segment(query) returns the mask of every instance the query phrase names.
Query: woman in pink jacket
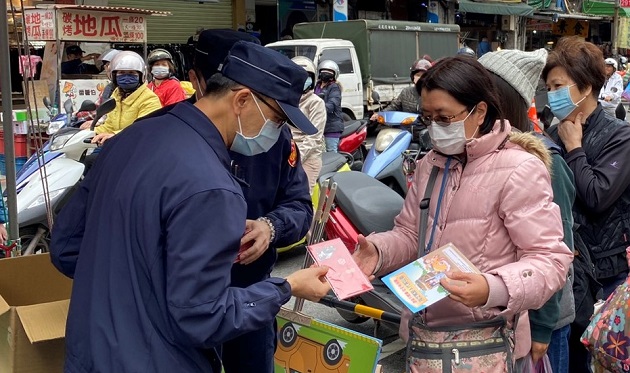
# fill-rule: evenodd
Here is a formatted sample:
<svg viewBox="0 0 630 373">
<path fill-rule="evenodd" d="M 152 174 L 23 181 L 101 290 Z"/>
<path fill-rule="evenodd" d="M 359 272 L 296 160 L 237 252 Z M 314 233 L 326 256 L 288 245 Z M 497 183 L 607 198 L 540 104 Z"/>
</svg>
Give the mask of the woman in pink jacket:
<svg viewBox="0 0 630 373">
<path fill-rule="evenodd" d="M 451 273 L 440 282 L 451 293 L 449 297 L 427 308 L 422 316 L 428 326 L 456 326 L 503 316 L 510 322 L 518 315 L 513 358 L 520 359 L 528 354 L 531 342 L 527 309 L 539 309 L 552 295 L 563 287 L 572 258 L 571 252 L 563 242 L 563 229 L 558 206 L 553 203 L 549 171 L 550 157 L 541 141 L 528 134 L 511 135 L 510 123 L 503 121 L 493 81 L 483 66 L 467 57 L 457 56 L 438 61 L 425 75 L 420 83 L 422 100 L 422 120 L 427 126 L 433 142 L 433 150 L 418 162 L 414 183 L 407 194 L 403 209 L 397 217 L 392 231 L 359 237 L 360 250 L 353 256 L 365 273 L 382 276 L 415 260 L 418 256 L 419 207 L 433 166 L 440 168 L 430 198 L 426 242 L 420 246 L 425 253 L 449 243 L 453 244 L 480 270 L 482 274 Z M 401 336 L 408 337 L 407 321 L 401 322 Z M 497 371 L 489 367 L 483 372 Z"/>
</svg>

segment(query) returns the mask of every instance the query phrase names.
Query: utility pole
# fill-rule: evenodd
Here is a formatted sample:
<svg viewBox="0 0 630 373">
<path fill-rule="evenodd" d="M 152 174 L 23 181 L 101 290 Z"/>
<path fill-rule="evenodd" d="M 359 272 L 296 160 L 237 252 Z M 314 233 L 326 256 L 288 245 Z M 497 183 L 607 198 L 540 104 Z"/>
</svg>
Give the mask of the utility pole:
<svg viewBox="0 0 630 373">
<path fill-rule="evenodd" d="M 614 12 L 613 23 L 611 29 L 611 36 L 612 52 L 614 57 L 616 58 L 617 56 L 617 44 L 619 28 L 619 18 L 620 0 L 615 0 Z"/>
<path fill-rule="evenodd" d="M 2 93 L 3 125 L 5 151 L 6 173 L 7 204 L 4 206 L 8 211 L 9 228 L 8 233 L 10 240 L 16 240 L 19 236 L 19 229 L 17 221 L 17 204 L 16 181 L 15 159 L 12 114 L 12 93 L 10 64 L 8 58 L 10 50 L 8 32 L 8 22 L 7 9 L 7 2 L 4 0 L 0 0 L 0 35 L 0 55 L 7 56 L 0 64 L 0 85 Z"/>
</svg>

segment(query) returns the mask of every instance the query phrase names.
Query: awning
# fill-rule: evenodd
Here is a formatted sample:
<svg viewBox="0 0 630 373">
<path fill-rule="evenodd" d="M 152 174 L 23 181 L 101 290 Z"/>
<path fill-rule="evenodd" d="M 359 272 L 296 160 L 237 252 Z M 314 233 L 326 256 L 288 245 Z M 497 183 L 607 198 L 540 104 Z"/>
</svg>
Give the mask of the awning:
<svg viewBox="0 0 630 373">
<path fill-rule="evenodd" d="M 583 2 L 583 12 L 587 14 L 597 15 L 604 16 L 614 16 L 614 12 L 615 2 L 588 1 Z M 624 17 L 630 16 L 630 8 L 625 8 L 619 7 L 619 16 Z"/>
<path fill-rule="evenodd" d="M 459 0 L 459 11 L 464 12 L 488 14 L 505 15 L 528 16 L 534 14 L 534 8 L 524 3 L 509 3 L 493 1 L 495 2 L 480 2 L 468 0 Z"/>
</svg>

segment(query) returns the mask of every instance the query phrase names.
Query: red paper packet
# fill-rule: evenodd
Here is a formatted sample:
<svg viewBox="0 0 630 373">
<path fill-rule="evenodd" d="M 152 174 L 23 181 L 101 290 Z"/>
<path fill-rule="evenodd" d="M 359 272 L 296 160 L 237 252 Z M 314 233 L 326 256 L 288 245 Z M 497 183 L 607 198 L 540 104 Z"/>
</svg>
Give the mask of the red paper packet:
<svg viewBox="0 0 630 373">
<path fill-rule="evenodd" d="M 337 238 L 306 247 L 316 263 L 320 266 L 326 266 L 330 268 L 326 276 L 325 276 L 337 298 L 341 300 L 373 290 L 373 286 L 351 256 L 341 239 Z"/>
</svg>

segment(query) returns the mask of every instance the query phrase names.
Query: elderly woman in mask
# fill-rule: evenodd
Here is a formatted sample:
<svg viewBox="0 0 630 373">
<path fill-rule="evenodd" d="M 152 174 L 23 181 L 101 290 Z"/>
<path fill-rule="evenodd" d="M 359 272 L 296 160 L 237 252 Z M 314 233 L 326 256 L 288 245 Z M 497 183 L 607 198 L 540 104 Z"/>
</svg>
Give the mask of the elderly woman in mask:
<svg viewBox="0 0 630 373">
<path fill-rule="evenodd" d="M 480 273 L 449 272 L 440 282 L 451 295 L 412 317 L 409 311 L 404 311 L 400 335 L 409 340 L 408 364 L 411 372 L 442 372 L 416 354 L 418 342 L 442 343 L 454 335 L 469 335 L 471 323 L 493 320 L 500 316 L 508 320 L 509 328 L 515 328 L 513 358 L 490 358 L 477 362 L 476 371 L 504 372 L 514 359 L 521 363 L 530 350 L 531 340 L 527 310 L 539 308 L 564 285 L 573 254 L 563 242 L 563 228 L 558 206 L 554 204 L 548 168 L 551 159 L 541 141 L 528 134 L 512 135 L 509 123 L 503 119 L 494 83 L 486 69 L 476 61 L 462 55 L 442 59 L 426 72 L 419 84 L 422 100 L 422 121 L 427 125 L 434 147 L 418 164 L 413 183 L 392 231 L 359 237 L 360 248 L 353 256 L 366 275 L 383 276 L 450 242 L 479 269 Z M 418 330 L 420 321 L 429 327 L 449 326 L 453 332 L 427 335 Z M 420 224 L 420 200 L 427 201 L 429 195 L 426 225 Z M 429 179 L 433 179 L 435 188 L 430 185 Z"/>
</svg>

